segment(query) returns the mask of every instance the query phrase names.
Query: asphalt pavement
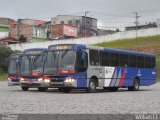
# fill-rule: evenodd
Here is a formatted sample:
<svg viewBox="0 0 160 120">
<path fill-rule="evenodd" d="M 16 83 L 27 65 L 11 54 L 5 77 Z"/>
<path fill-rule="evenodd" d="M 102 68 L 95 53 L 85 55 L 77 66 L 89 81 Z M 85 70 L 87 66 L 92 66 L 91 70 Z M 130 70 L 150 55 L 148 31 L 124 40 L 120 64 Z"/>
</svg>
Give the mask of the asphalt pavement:
<svg viewBox="0 0 160 120">
<path fill-rule="evenodd" d="M 119 89 L 118 92 L 101 91 L 101 90 L 96 93 L 88 93 L 87 94 L 85 90 L 72 90 L 71 93 L 64 93 L 60 92 L 56 89 L 50 89 L 46 92 L 38 92 L 37 89 L 33 88 L 28 91 L 25 91 L 25 92 L 21 90 L 20 86 L 12 87 L 7 86 L 7 81 L 3 81 L 1 82 L 0 83 L 0 114 L 6 113 L 19 114 L 127 114 L 125 113 L 134 114 L 155 114 L 160 113 L 160 83 L 150 86 L 142 87 L 141 86 L 139 91 L 129 91 L 126 89 Z"/>
</svg>

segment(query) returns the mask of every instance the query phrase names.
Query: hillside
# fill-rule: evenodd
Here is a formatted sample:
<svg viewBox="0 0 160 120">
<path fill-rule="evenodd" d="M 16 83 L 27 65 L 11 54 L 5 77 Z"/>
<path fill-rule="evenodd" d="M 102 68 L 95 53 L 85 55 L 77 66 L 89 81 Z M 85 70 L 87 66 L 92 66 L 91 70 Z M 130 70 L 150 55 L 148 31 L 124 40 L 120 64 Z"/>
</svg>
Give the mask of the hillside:
<svg viewBox="0 0 160 120">
<path fill-rule="evenodd" d="M 157 78 L 160 82 L 160 35 L 156 36 L 144 37 L 142 37 L 131 39 L 118 40 L 109 42 L 105 42 L 93 45 L 96 46 L 107 47 L 111 48 L 115 48 L 129 50 L 138 51 L 148 53 L 152 53 L 156 54 L 157 70 L 158 71 L 157 76 Z"/>
</svg>

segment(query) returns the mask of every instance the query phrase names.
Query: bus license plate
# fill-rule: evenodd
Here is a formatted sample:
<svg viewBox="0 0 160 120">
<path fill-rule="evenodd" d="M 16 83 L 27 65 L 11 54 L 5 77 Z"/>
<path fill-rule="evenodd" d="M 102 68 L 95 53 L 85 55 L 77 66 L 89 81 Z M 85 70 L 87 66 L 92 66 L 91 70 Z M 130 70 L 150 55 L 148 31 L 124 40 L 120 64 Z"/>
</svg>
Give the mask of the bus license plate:
<svg viewBox="0 0 160 120">
<path fill-rule="evenodd" d="M 50 84 L 55 85 L 63 85 L 63 82 L 50 82 Z"/>
</svg>

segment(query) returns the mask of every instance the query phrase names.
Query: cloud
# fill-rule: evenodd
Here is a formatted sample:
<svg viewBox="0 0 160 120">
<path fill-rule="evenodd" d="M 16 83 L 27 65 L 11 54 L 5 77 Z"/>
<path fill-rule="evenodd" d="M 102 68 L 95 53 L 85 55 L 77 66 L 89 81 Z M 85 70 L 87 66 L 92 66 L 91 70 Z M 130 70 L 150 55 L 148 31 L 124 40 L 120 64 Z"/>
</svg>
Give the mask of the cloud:
<svg viewBox="0 0 160 120">
<path fill-rule="evenodd" d="M 111 24 L 111 22 L 109 23 L 108 21 L 113 21 L 119 24 L 123 22 L 118 22 L 120 21 L 129 22 L 127 23 L 133 22 L 134 18 L 134 14 L 133 13 L 134 11 L 138 11 L 141 16 L 142 21 L 143 20 L 147 18 L 148 20 L 160 18 L 159 13 L 160 15 L 160 10 L 159 6 L 160 4 L 160 0 L 0 0 L 1 5 L 1 9 L 0 12 L 1 17 L 7 17 L 16 19 L 21 18 L 35 18 L 49 20 L 50 18 L 60 14 L 67 14 L 84 15 L 84 12 L 89 10 L 91 12 L 87 15 L 90 16 L 95 17 L 104 22 L 106 26 Z M 112 25 L 114 25 L 113 22 Z"/>
</svg>

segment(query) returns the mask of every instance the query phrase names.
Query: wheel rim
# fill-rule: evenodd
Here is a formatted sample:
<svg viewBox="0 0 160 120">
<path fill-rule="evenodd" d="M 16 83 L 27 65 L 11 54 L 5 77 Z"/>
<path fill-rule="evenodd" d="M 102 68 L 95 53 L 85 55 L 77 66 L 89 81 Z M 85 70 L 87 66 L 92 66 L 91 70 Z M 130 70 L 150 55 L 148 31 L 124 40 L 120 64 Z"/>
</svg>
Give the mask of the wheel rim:
<svg viewBox="0 0 160 120">
<path fill-rule="evenodd" d="M 92 82 L 90 82 L 90 87 L 93 91 L 95 88 L 95 84 Z"/>
<path fill-rule="evenodd" d="M 139 87 L 138 81 L 136 80 L 134 84 L 134 85 L 136 89 L 136 91 Z"/>
</svg>

